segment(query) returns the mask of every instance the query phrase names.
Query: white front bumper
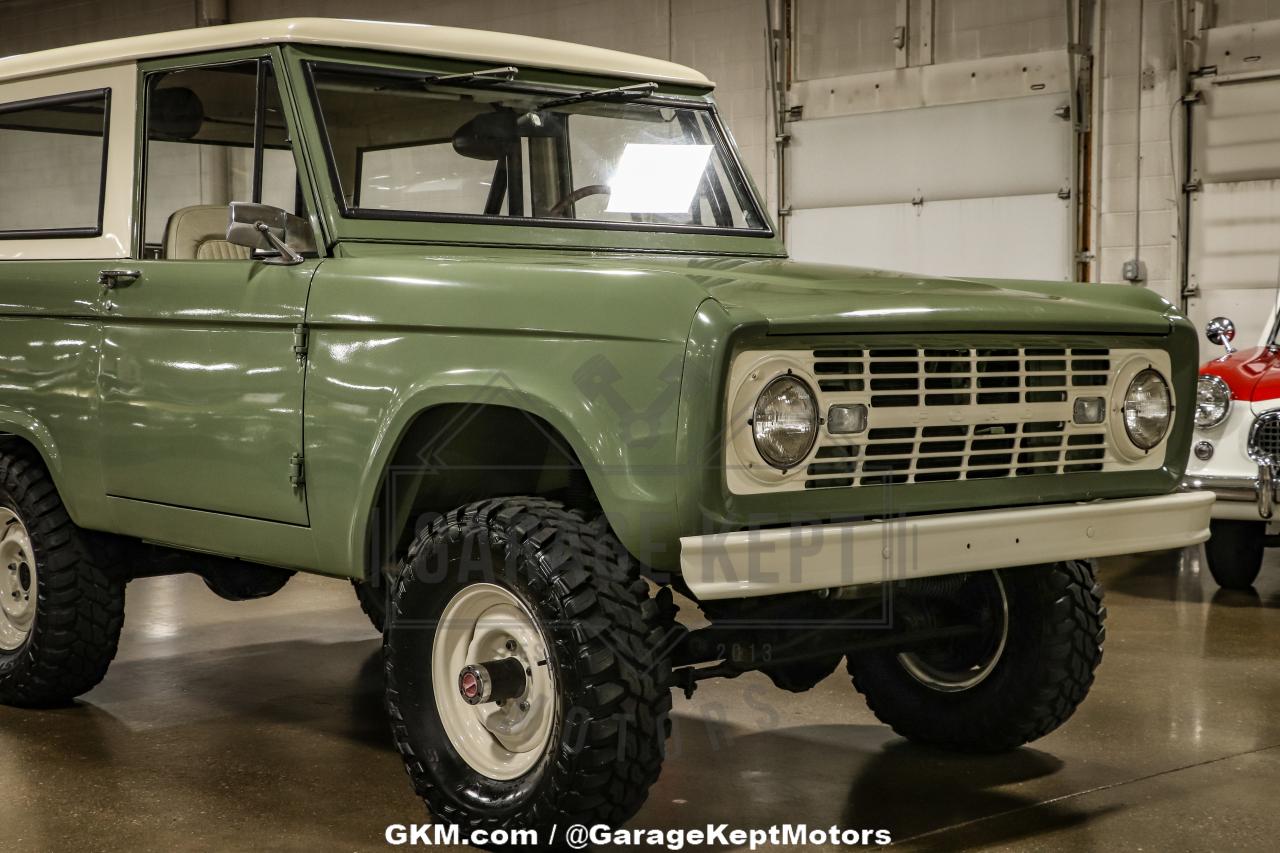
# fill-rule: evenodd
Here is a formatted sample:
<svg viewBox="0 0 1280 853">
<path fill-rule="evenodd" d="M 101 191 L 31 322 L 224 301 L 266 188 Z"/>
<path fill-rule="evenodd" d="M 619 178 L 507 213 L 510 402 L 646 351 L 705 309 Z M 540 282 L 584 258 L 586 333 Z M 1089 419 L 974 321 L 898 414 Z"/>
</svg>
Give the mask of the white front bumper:
<svg viewBox="0 0 1280 853">
<path fill-rule="evenodd" d="M 781 528 L 681 538 L 682 576 L 697 596 L 703 600 L 759 596 L 953 574 L 974 571 L 1177 548 L 1207 541 L 1213 493 L 1191 492 L 1144 498 L 932 515 L 844 524 Z"/>
</svg>

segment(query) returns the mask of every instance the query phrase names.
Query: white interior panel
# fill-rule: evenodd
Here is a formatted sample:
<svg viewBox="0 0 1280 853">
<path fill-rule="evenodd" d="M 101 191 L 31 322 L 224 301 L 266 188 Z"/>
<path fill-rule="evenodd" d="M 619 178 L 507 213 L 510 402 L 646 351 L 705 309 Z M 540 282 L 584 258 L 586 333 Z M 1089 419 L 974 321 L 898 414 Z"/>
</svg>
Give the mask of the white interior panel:
<svg viewBox="0 0 1280 853">
<path fill-rule="evenodd" d="M 792 141 L 788 151 L 789 202 L 794 209 L 906 202 L 920 195 L 925 201 L 1050 193 L 1070 184 L 1072 132 L 1070 123 L 1053 114 L 1066 100 L 1062 94 L 1051 94 L 800 121 L 791 124 Z"/>
<path fill-rule="evenodd" d="M 1227 316 L 1236 324 L 1238 345 L 1249 346 L 1261 342 L 1275 313 L 1277 287 L 1280 282 L 1280 78 L 1234 79 L 1207 78 L 1199 84 L 1201 99 L 1192 109 L 1192 178 L 1202 183 L 1191 197 L 1188 240 L 1188 281 L 1196 295 L 1187 301 L 1188 314 L 1198 326 L 1216 316 Z"/>
<path fill-rule="evenodd" d="M 1189 300 L 1188 308 L 1192 320 L 1200 325 L 1216 315 L 1228 316 L 1237 326 L 1237 342 L 1251 344 L 1260 339 L 1271 319 L 1280 275 L 1280 179 L 1273 180 L 1205 184 L 1192 201 L 1189 271 L 1190 282 L 1199 288 L 1199 296 Z"/>
<path fill-rule="evenodd" d="M 1070 203 L 1050 194 L 967 199 L 936 202 L 835 207 L 794 211 L 788 229 L 788 244 L 793 257 L 807 261 L 843 264 L 932 275 L 967 276 L 1064 280 L 1070 275 L 1069 227 Z"/>
<path fill-rule="evenodd" d="M 1193 176 L 1207 183 L 1215 182 L 1257 180 L 1280 177 L 1280 79 L 1262 79 L 1228 84 L 1207 86 L 1202 91 L 1202 101 L 1193 108 L 1193 147 L 1195 159 Z"/>
</svg>

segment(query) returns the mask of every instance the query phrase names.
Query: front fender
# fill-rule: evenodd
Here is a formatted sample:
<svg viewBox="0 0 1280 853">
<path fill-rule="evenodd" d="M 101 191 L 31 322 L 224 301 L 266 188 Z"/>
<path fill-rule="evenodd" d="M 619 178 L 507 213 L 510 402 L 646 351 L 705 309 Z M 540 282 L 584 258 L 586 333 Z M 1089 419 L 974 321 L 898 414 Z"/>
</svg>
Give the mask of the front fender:
<svg viewBox="0 0 1280 853">
<path fill-rule="evenodd" d="M 324 572 L 357 576 L 362 572 L 372 510 L 400 442 L 419 415 L 443 404 L 496 405 L 528 413 L 554 428 L 579 458 L 604 510 L 625 545 L 641 560 L 664 562 L 659 551 L 676 543 L 674 504 L 677 479 L 673 466 L 680 373 L 685 344 L 666 341 L 554 339 L 539 336 L 445 335 L 413 330 L 313 329 L 308 377 L 305 428 L 309 508 L 320 554 L 333 564 L 317 567 Z M 465 421 L 445 428 L 466 429 Z"/>
<path fill-rule="evenodd" d="M 456 403 L 502 405 L 534 415 L 558 431 L 580 460 L 611 523 L 631 552 L 652 565 L 674 565 L 678 558 L 675 501 L 681 473 L 675 463 L 681 378 L 691 322 L 706 296 L 704 280 L 718 273 L 701 262 L 671 269 L 649 258 L 607 258 L 579 253 L 499 249 L 460 251 L 401 248 L 379 254 L 367 247 L 347 247 L 321 267 L 312 283 L 308 305 L 310 334 L 304 412 L 309 513 L 326 572 L 359 576 L 363 572 L 369 517 L 389 462 L 414 419 L 432 407 Z"/>
</svg>

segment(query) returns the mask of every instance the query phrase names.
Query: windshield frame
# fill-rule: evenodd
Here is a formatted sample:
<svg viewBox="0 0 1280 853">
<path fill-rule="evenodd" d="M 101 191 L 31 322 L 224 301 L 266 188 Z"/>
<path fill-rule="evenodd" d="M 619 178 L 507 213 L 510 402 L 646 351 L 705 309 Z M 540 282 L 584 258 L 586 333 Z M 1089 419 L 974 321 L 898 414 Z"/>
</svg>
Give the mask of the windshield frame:
<svg viewBox="0 0 1280 853">
<path fill-rule="evenodd" d="M 625 232 L 776 240 L 777 234 L 755 185 L 741 160 L 740 154 L 714 103 L 705 97 L 658 94 L 629 101 L 637 104 L 693 110 L 704 112 L 715 135 L 714 144 L 723 161 L 727 180 L 723 187 L 726 192 L 735 192 L 747 215 L 755 217 L 761 224 L 759 228 L 543 217 L 477 214 L 350 207 L 346 201 L 315 77 L 316 70 L 374 77 L 396 77 L 411 81 L 427 76 L 421 70 L 326 58 L 304 57 L 300 62 L 307 95 L 338 214 L 345 220 L 376 222 L 457 224 L 527 228 L 543 228 L 598 232 Z M 484 90 L 524 95 L 541 95 L 551 98 L 574 94 L 586 88 L 516 78 L 516 81 L 484 85 Z M 758 251 L 769 254 L 777 254 L 763 245 Z"/>
</svg>

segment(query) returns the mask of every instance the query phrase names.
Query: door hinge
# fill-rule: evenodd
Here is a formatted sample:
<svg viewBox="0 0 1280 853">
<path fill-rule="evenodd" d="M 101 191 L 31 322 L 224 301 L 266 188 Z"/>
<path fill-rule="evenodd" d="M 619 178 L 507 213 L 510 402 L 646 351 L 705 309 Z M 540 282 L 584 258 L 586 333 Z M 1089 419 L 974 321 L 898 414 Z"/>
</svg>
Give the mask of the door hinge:
<svg viewBox="0 0 1280 853">
<path fill-rule="evenodd" d="M 309 330 L 307 326 L 303 324 L 298 324 L 293 331 L 293 350 L 297 359 L 301 362 L 307 360 L 309 349 Z"/>
<path fill-rule="evenodd" d="M 290 465 L 290 475 L 289 479 L 292 486 L 296 488 L 300 487 L 305 484 L 305 467 L 303 454 L 296 453 L 291 456 Z"/>
</svg>

